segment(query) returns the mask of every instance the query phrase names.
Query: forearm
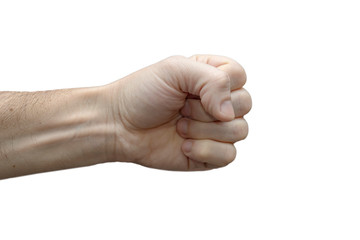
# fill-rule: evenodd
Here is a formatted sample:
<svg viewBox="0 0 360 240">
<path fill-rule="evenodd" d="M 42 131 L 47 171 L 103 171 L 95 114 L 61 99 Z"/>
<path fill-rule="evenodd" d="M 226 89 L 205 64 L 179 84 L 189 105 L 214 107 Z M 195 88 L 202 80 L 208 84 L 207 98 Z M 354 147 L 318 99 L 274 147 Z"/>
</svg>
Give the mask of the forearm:
<svg viewBox="0 0 360 240">
<path fill-rule="evenodd" d="M 17 176 L 48 171 L 91 165 L 107 161 L 107 155 L 110 150 L 107 141 L 112 138 L 113 132 L 107 118 L 109 115 L 106 107 L 106 94 L 102 94 L 103 88 L 85 88 L 81 89 L 71 89 L 29 93 L 25 92 L 0 92 L 0 179 Z"/>
<path fill-rule="evenodd" d="M 0 92 L 0 179 L 36 173 L 91 165 L 111 161 L 122 161 L 131 162 L 154 168 L 170 170 L 205 170 L 225 166 L 235 159 L 236 151 L 233 143 L 246 138 L 248 130 L 247 124 L 242 117 L 251 109 L 251 99 L 249 94 L 242 88 L 246 81 L 246 74 L 240 65 L 233 60 L 225 57 L 206 55 L 196 55 L 190 58 L 178 56 L 170 57 L 105 86 L 93 88 L 71 89 L 30 93 Z M 200 99 L 193 99 L 192 95 L 199 96 Z"/>
</svg>

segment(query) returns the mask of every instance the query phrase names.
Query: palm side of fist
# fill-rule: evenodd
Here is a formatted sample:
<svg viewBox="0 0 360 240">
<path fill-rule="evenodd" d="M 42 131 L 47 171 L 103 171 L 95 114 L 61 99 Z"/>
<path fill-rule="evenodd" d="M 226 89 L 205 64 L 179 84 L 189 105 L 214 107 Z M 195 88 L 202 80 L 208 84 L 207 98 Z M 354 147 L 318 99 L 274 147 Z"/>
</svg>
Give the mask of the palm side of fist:
<svg viewBox="0 0 360 240">
<path fill-rule="evenodd" d="M 154 168 L 173 170 L 205 170 L 224 166 L 235 160 L 236 152 L 234 143 L 245 138 L 248 132 L 248 126 L 243 116 L 249 112 L 252 104 L 250 95 L 243 87 L 246 81 L 246 74 L 240 64 L 227 57 L 208 55 L 195 55 L 189 58 L 178 56 L 171 57 L 140 70 L 107 86 L 111 101 L 108 119 L 114 119 L 109 122 L 115 130 L 114 138 L 109 140 L 108 158 L 112 161 L 128 161 Z"/>
</svg>

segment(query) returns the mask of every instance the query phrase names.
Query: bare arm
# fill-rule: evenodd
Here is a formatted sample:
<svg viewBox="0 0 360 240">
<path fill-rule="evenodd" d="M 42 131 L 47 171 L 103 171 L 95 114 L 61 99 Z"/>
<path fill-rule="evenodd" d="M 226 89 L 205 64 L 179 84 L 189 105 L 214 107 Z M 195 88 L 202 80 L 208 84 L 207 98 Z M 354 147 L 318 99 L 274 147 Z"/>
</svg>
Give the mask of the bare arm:
<svg viewBox="0 0 360 240">
<path fill-rule="evenodd" d="M 177 56 L 166 59 L 136 72 L 124 78 L 104 86 L 89 88 L 69 89 L 39 92 L 0 92 L 0 179 L 30 174 L 77 167 L 115 161 L 127 161 L 154 168 L 185 171 L 192 170 L 206 170 L 225 166 L 235 159 L 236 151 L 234 143 L 245 138 L 248 131 L 247 124 L 243 117 L 251 109 L 251 97 L 243 87 L 247 78 L 242 67 L 235 61 L 226 57 L 206 55 L 196 55 L 189 58 Z"/>
<path fill-rule="evenodd" d="M 90 165 L 105 162 L 106 156 L 106 140 L 112 136 L 105 118 L 106 109 L 99 107 L 104 104 L 106 95 L 101 94 L 102 88 L 86 88 L 82 89 L 72 89 L 38 92 L 0 92 L 0 179 L 29 174 Z"/>
</svg>

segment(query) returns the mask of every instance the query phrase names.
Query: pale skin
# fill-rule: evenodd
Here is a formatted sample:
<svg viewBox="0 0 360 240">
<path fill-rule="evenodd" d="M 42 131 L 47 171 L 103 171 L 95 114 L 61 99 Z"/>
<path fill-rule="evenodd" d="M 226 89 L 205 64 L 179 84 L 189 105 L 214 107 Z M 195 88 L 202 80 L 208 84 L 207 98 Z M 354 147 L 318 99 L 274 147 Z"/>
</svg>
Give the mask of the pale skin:
<svg viewBox="0 0 360 240">
<path fill-rule="evenodd" d="M 157 169 L 188 171 L 213 169 L 225 166 L 234 160 L 236 155 L 235 142 L 245 139 L 248 133 L 248 126 L 243 117 L 251 110 L 251 97 L 243 87 L 246 81 L 245 71 L 239 63 L 227 57 L 210 55 L 195 55 L 191 57 L 172 56 L 107 85 L 98 87 L 58 90 L 39 92 L 0 92 L 0 179 L 51 171 L 117 161 L 130 162 Z"/>
</svg>

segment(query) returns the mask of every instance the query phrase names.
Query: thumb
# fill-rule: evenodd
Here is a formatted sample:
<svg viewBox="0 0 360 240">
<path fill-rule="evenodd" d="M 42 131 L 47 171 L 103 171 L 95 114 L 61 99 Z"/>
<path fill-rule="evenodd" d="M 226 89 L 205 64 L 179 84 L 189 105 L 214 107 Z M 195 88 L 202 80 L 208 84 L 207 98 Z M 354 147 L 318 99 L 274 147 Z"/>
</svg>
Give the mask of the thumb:
<svg viewBox="0 0 360 240">
<path fill-rule="evenodd" d="M 213 66 L 203 63 L 194 61 L 184 57 L 179 56 L 176 56 L 165 59 L 164 61 L 172 71 L 173 77 L 165 80 L 170 85 L 180 91 L 189 93 L 195 95 L 200 96 L 201 102 L 205 110 L 215 118 L 221 121 L 230 121 L 234 119 L 235 115 L 231 100 L 230 87 L 230 79 L 227 73 Z"/>
</svg>

